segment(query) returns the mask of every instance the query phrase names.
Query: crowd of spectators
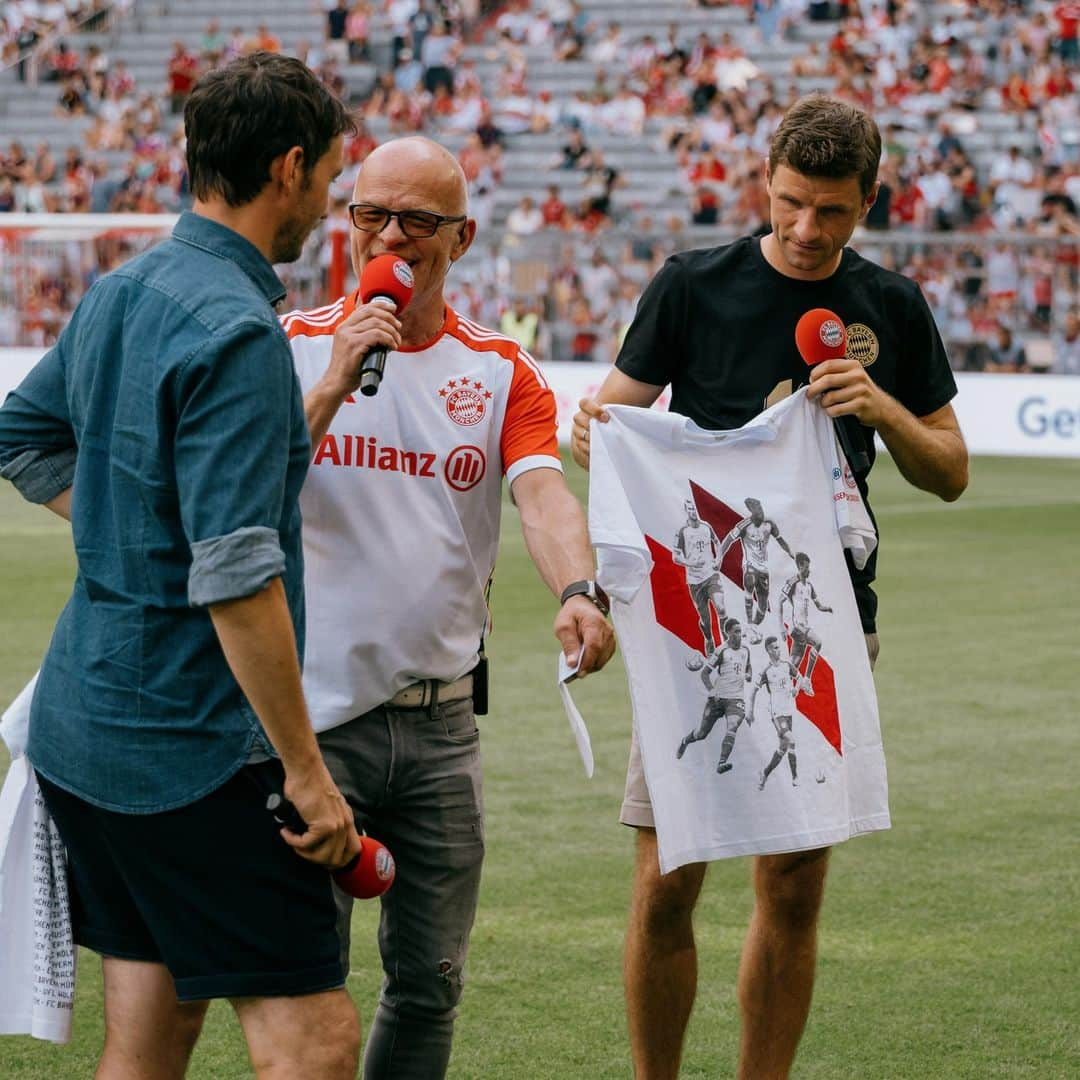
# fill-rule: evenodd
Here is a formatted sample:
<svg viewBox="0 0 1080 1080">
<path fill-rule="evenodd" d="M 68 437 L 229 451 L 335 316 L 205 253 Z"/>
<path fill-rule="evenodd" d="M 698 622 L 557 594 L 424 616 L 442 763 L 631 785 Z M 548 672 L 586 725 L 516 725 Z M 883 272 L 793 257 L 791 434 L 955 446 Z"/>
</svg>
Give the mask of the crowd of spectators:
<svg viewBox="0 0 1080 1080">
<path fill-rule="evenodd" d="M 545 355 L 577 359 L 611 359 L 641 287 L 689 226 L 716 226 L 729 235 L 760 228 L 767 214 L 761 160 L 788 101 L 812 84 L 871 109 L 882 121 L 885 143 L 881 192 L 867 222 L 867 238 L 880 230 L 947 234 L 1013 232 L 1046 241 L 1035 245 L 897 243 L 877 255 L 921 282 L 960 368 L 1022 371 L 1035 367 L 1023 342 L 1030 336 L 1059 336 L 1077 296 L 1077 246 L 1053 241 L 1080 235 L 1080 58 L 1077 47 L 1080 4 L 1029 0 L 936 0 L 852 0 L 817 4 L 803 0 L 707 0 L 702 6 L 740 8 L 710 32 L 627 33 L 617 21 L 595 21 L 576 0 L 511 0 L 481 22 L 459 0 L 322 0 L 323 38 L 290 44 L 336 94 L 349 96 L 348 65 L 378 61 L 373 88 L 357 105 L 362 130 L 348 145 L 342 197 L 380 133 L 426 132 L 455 144 L 469 183 L 471 209 L 485 235 L 499 234 L 499 191 L 515 148 L 528 146 L 529 135 L 555 133 L 558 147 L 502 223 L 498 266 L 520 261 L 544 235 L 567 240 L 556 270 L 549 255 L 561 242 L 547 241 L 539 272 L 521 286 L 478 272 L 460 282 L 462 306 L 484 323 L 513 325 Z M 57 113 L 85 117 L 81 144 L 58 152 L 45 143 L 0 149 L 0 210 L 172 211 L 187 202 L 180 113 L 199 74 L 248 50 L 284 48 L 267 26 L 226 31 L 213 19 L 194 42 L 176 41 L 159 86 L 138 88 L 121 60 L 112 61 L 98 43 L 79 50 L 66 31 L 107 4 L 102 0 L 16 0 L 4 7 L 6 56 L 29 24 L 36 34 L 38 78 L 57 85 Z M 593 72 L 590 88 L 557 97 L 530 77 L 529 63 L 538 57 Z M 619 147 L 671 162 L 645 178 L 667 200 L 683 200 L 681 213 L 658 212 L 651 200 L 625 195 L 636 180 Z M 984 118 L 1014 113 L 1009 133 L 988 138 Z M 609 261 L 623 234 L 640 237 Z M 830 25 L 807 35 L 808 22 Z"/>
</svg>

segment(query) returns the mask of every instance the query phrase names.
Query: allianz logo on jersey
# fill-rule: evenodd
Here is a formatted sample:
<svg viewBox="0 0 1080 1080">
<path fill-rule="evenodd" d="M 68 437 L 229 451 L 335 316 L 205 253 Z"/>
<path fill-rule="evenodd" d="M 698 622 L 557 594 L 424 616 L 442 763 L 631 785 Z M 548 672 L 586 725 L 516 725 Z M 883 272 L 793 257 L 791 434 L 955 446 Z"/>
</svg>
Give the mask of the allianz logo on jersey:
<svg viewBox="0 0 1080 1080">
<path fill-rule="evenodd" d="M 450 451 L 442 463 L 435 452 L 409 450 L 379 443 L 376 438 L 359 435 L 327 433 L 323 438 L 312 460 L 312 466 L 351 468 L 395 473 L 429 479 L 438 479 L 441 475 L 449 486 L 459 492 L 469 491 L 482 480 L 486 472 L 486 456 L 482 449 L 473 445 L 461 445 Z"/>
</svg>

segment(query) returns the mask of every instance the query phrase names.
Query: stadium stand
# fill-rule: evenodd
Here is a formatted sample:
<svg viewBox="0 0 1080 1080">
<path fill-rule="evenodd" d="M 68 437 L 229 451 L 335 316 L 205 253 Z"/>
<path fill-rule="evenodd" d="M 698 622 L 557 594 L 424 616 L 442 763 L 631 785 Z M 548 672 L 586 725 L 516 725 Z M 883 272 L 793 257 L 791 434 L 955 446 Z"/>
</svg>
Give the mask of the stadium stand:
<svg viewBox="0 0 1080 1080">
<path fill-rule="evenodd" d="M 723 0 L 512 0 L 498 8 L 414 0 L 260 4 L 252 0 L 149 0 L 60 4 L 18 0 L 4 5 L 0 211 L 174 212 L 187 204 L 180 119 L 184 94 L 199 71 L 242 50 L 267 45 L 300 55 L 364 117 L 336 203 L 339 210 L 365 154 L 382 139 L 414 130 L 433 135 L 458 153 L 469 179 L 472 211 L 482 225 L 480 250 L 461 266 L 452 301 L 488 326 L 525 307 L 535 350 L 542 358 L 611 360 L 643 283 L 672 249 L 712 244 L 760 226 L 765 209 L 760 160 L 785 104 L 817 88 L 871 107 L 886 136 L 883 197 L 854 242 L 871 256 L 921 281 L 958 368 L 1001 371 L 1054 369 L 1077 302 L 1080 184 L 1079 4 L 1013 0 L 850 1 Z M 45 289 L 50 310 L 66 311 L 86 286 L 79 273 L 56 273 L 54 256 L 45 281 L 22 288 L 19 306 Z M 317 302 L 331 260 L 332 232 L 291 275 L 297 299 Z M 0 294 L 0 335 L 48 340 L 53 326 L 20 327 L 14 297 Z M 33 46 L 27 49 L 26 11 L 36 11 Z"/>
</svg>

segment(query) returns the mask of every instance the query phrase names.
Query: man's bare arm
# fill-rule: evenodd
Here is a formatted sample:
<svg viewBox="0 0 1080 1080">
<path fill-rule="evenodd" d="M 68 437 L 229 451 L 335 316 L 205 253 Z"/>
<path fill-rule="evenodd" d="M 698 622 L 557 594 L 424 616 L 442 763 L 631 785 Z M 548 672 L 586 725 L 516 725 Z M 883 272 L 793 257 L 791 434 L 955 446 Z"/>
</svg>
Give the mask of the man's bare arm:
<svg viewBox="0 0 1080 1080">
<path fill-rule="evenodd" d="M 210 605 L 209 613 L 229 666 L 281 759 L 286 773 L 285 792 L 309 827 L 301 837 L 284 831 L 283 836 L 304 858 L 331 867 L 343 865 L 360 847 L 351 812 L 326 768 L 311 726 L 303 695 L 294 631 L 281 578 L 275 578 L 266 588 L 251 596 Z"/>
<path fill-rule="evenodd" d="M 44 503 L 45 507 L 68 522 L 71 520 L 71 507 L 72 487 L 69 486 L 58 495 Z"/>
<path fill-rule="evenodd" d="M 808 398 L 818 399 L 830 417 L 853 415 L 880 434 L 905 479 L 914 486 L 935 494 L 946 501 L 955 501 L 965 490 L 968 480 L 968 453 L 951 404 L 918 418 L 873 381 L 857 359 L 845 357 L 826 361 L 812 368 Z"/>
<path fill-rule="evenodd" d="M 512 493 L 519 510 L 526 547 L 544 582 L 557 598 L 571 582 L 593 578 L 593 559 L 582 508 L 567 486 L 562 473 L 555 469 L 540 468 L 521 473 L 512 483 Z M 580 676 L 602 668 L 613 655 L 615 642 L 611 627 L 594 603 L 584 597 L 571 597 L 560 609 L 555 621 L 554 632 L 570 662 L 581 654 Z"/>
</svg>

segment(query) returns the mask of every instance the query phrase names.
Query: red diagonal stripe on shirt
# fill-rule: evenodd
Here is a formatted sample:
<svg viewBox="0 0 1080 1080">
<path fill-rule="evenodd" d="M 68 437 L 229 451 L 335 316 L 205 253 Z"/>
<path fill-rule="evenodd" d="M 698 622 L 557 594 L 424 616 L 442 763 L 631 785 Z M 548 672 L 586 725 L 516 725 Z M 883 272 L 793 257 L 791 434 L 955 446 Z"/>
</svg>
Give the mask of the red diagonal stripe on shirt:
<svg viewBox="0 0 1080 1080">
<path fill-rule="evenodd" d="M 745 515 L 739 513 L 695 483 L 690 480 L 690 488 L 701 519 L 711 525 L 721 542 Z M 721 567 L 723 574 L 736 584 L 739 588 L 743 588 L 743 559 L 742 544 L 739 542 L 732 545 L 726 554 Z"/>
<path fill-rule="evenodd" d="M 703 653 L 704 644 L 697 613 L 686 584 L 684 568 L 674 563 L 671 550 L 647 534 L 645 539 L 653 561 L 650 582 L 658 624 L 690 648 Z M 835 675 L 827 660 L 819 654 L 811 679 L 814 697 L 799 692 L 796 701 L 799 712 L 816 727 L 838 754 L 842 754 L 840 723 L 836 696 Z M 701 519 L 711 525 L 721 541 L 744 516 L 691 480 L 690 487 Z M 723 574 L 741 589 L 743 584 L 742 543 L 736 543 L 728 551 L 721 567 Z M 719 645 L 722 640 L 715 613 L 711 611 L 714 639 Z M 809 654 L 795 659 L 801 673 L 805 675 Z"/>
<path fill-rule="evenodd" d="M 674 563 L 669 549 L 646 534 L 645 539 L 653 559 L 653 566 L 650 577 L 654 606 L 659 624 L 678 638 L 691 649 L 704 653 L 704 640 L 699 624 L 697 610 L 690 597 L 685 580 L 684 568 Z M 713 613 L 714 633 L 716 633 L 715 618 Z"/>
<path fill-rule="evenodd" d="M 833 670 L 826 659 L 819 654 L 810 679 L 814 692 L 813 698 L 801 692 L 796 697 L 797 708 L 821 733 L 838 754 L 842 754 L 840 723 L 836 698 L 835 677 Z M 805 675 L 809 660 L 809 649 L 805 649 L 803 658 L 791 657 L 798 665 L 800 673 Z M 787 649 L 791 650 L 791 640 L 789 636 Z"/>
</svg>

